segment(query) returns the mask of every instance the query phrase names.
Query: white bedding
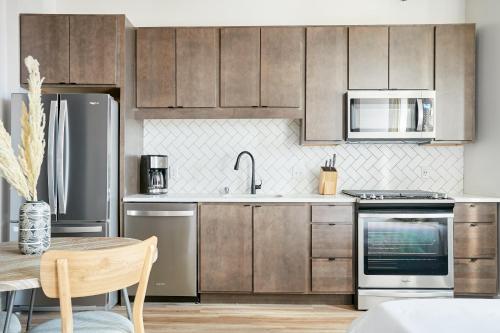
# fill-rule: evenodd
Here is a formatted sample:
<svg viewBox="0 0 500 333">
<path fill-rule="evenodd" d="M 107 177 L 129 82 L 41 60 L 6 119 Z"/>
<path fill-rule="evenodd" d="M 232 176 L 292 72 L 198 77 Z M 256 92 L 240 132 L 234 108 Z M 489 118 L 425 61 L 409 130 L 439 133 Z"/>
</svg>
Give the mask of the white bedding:
<svg viewBox="0 0 500 333">
<path fill-rule="evenodd" d="M 472 333 L 500 333 L 500 299 L 417 299 L 415 300 L 401 300 L 384 302 L 371 309 L 352 323 L 347 333 Z"/>
</svg>

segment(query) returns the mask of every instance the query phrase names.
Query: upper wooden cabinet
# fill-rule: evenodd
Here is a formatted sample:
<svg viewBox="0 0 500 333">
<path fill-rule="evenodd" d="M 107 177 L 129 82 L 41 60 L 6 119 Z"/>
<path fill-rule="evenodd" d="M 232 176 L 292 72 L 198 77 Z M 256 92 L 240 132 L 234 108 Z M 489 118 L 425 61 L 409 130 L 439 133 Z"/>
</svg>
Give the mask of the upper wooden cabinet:
<svg viewBox="0 0 500 333">
<path fill-rule="evenodd" d="M 21 83 L 27 83 L 28 74 L 24 62 L 25 57 L 31 55 L 39 61 L 41 77 L 45 77 L 44 84 L 64 84 L 69 83 L 69 32 L 70 28 L 69 23 L 69 17 L 65 15 L 33 15 L 28 14 L 20 16 L 20 53 Z"/>
<path fill-rule="evenodd" d="M 344 96 L 348 88 L 347 83 L 347 27 L 308 27 L 306 31 L 306 103 L 305 126 L 305 141 L 343 141 L 344 133 L 343 129 L 345 104 Z"/>
<path fill-rule="evenodd" d="M 220 31 L 220 62 L 221 66 L 220 83 L 220 103 L 221 107 L 249 107 L 260 106 L 260 28 L 256 27 L 249 28 L 222 28 Z"/>
<path fill-rule="evenodd" d="M 472 141 L 475 137 L 475 24 L 462 24 L 460 25 L 442 25 L 436 27 L 435 37 L 436 41 L 435 62 L 435 83 L 437 107 L 436 120 L 436 141 Z"/>
<path fill-rule="evenodd" d="M 430 90 L 434 89 L 434 26 L 390 26 L 389 57 L 389 89 L 425 89 Z"/>
<path fill-rule="evenodd" d="M 120 62 L 120 52 L 123 52 L 123 38 L 119 38 L 124 34 L 124 20 L 117 15 L 46 15 L 22 14 L 20 18 L 21 34 L 20 42 L 21 48 L 21 65 L 25 56 L 32 55 L 39 60 L 40 64 L 41 75 L 45 77 L 44 84 L 117 85 L 120 78 L 119 66 Z M 22 64 L 21 69 L 21 83 L 26 83 L 26 70 Z"/>
<path fill-rule="evenodd" d="M 139 28 L 137 34 L 137 107 L 172 107 L 176 106 L 175 84 L 175 28 Z"/>
<path fill-rule="evenodd" d="M 294 206 L 290 205 L 274 206 L 255 206 L 254 211 L 254 292 L 259 293 L 305 293 L 309 290 L 310 274 L 309 258 L 310 254 L 310 208 L 306 206 Z"/>
<path fill-rule="evenodd" d="M 296 27 L 270 27 L 261 29 L 261 106 L 268 107 L 288 107 L 297 108 L 302 106 L 304 79 L 304 28 Z"/>
<path fill-rule="evenodd" d="M 349 89 L 388 89 L 389 39 L 389 28 L 382 26 L 355 26 L 349 28 Z"/>
<path fill-rule="evenodd" d="M 218 29 L 214 28 L 178 28 L 176 31 L 176 48 L 177 70 L 176 84 L 177 92 L 177 106 L 182 107 L 217 107 L 217 101 L 219 50 L 219 42 Z"/>
<path fill-rule="evenodd" d="M 77 15 L 75 16 L 70 16 L 70 82 L 81 84 L 117 84 L 117 58 L 118 54 L 117 35 L 117 17 L 114 15 Z"/>
<path fill-rule="evenodd" d="M 200 292 L 252 292 L 252 274 L 253 270 L 252 263 L 252 207 L 248 205 L 225 204 L 227 205 L 202 205 L 200 209 Z"/>
</svg>

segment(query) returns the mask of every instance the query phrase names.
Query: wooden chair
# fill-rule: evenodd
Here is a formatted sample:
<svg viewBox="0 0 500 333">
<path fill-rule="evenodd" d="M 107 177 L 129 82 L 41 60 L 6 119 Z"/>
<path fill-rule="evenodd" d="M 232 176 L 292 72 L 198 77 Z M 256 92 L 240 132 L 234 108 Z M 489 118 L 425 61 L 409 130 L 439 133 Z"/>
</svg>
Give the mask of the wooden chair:
<svg viewBox="0 0 500 333">
<path fill-rule="evenodd" d="M 147 285 L 152 265 L 157 255 L 157 238 L 153 236 L 143 242 L 128 246 L 102 250 L 76 251 L 48 251 L 41 257 L 41 287 L 48 298 L 60 298 L 61 319 L 55 319 L 39 325 L 33 328 L 29 333 L 70 333 L 74 332 L 125 333 L 144 333 L 143 314 L 143 307 Z M 138 286 L 133 307 L 133 323 L 128 319 L 118 314 L 108 311 L 86 311 L 77 313 L 73 317 L 71 298 L 76 297 L 81 297 L 97 295 L 126 288 L 138 283 Z"/>
</svg>

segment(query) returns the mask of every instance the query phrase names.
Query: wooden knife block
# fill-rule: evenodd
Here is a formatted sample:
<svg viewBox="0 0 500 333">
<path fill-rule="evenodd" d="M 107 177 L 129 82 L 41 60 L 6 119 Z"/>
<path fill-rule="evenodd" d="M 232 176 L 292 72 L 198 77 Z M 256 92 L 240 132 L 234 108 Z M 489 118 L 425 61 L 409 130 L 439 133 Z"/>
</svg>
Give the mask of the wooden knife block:
<svg viewBox="0 0 500 333">
<path fill-rule="evenodd" d="M 323 195 L 334 195 L 336 194 L 337 184 L 337 171 L 326 171 L 322 168 L 320 172 L 319 183 L 319 193 Z"/>
</svg>

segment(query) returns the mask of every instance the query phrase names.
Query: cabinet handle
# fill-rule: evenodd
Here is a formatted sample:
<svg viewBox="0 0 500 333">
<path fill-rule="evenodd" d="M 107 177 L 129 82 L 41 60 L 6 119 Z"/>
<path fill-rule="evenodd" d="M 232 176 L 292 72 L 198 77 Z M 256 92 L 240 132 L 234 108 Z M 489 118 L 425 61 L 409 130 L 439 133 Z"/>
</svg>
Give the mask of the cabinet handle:
<svg viewBox="0 0 500 333">
<path fill-rule="evenodd" d="M 473 263 L 477 261 L 479 259 L 475 258 L 471 258 L 470 261 L 471 262 Z"/>
<path fill-rule="evenodd" d="M 337 259 L 335 258 L 328 258 L 328 261 L 334 261 Z"/>
<path fill-rule="evenodd" d="M 476 207 L 476 205 L 474 204 L 470 204 L 471 209 L 472 208 Z"/>
<path fill-rule="evenodd" d="M 335 226 L 337 224 L 333 223 L 330 223 L 327 225 L 331 226 Z"/>
<path fill-rule="evenodd" d="M 243 206 L 245 207 L 251 207 L 251 205 L 247 204 L 245 205 Z"/>
<path fill-rule="evenodd" d="M 475 223 L 471 223 L 470 225 L 471 227 L 475 227 L 478 225 Z"/>
<path fill-rule="evenodd" d="M 260 208 L 262 206 L 259 205 L 257 205 L 253 207 L 257 208 Z"/>
</svg>

